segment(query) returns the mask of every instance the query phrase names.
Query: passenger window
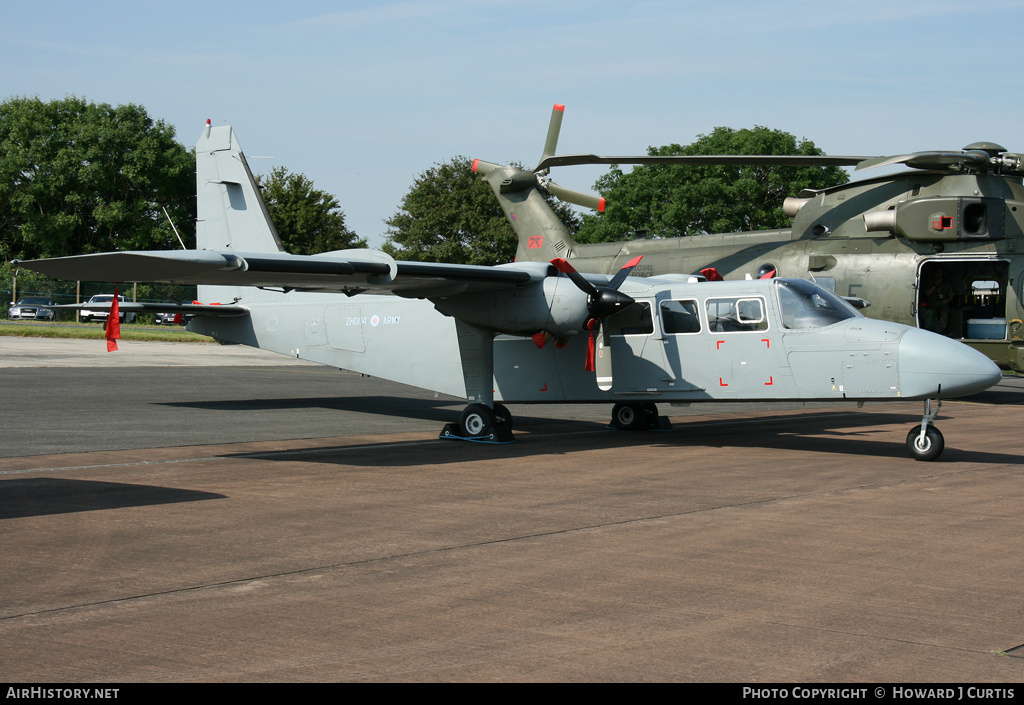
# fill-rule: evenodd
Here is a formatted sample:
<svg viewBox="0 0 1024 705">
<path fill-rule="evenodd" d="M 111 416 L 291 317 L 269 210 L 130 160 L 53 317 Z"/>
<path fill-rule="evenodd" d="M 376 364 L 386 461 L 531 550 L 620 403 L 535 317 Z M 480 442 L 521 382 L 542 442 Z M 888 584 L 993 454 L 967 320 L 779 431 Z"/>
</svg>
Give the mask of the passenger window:
<svg viewBox="0 0 1024 705">
<path fill-rule="evenodd" d="M 741 299 L 710 299 L 706 302 L 709 327 L 713 332 L 732 332 L 763 331 L 768 329 L 768 323 L 764 313 L 764 304 L 761 298 L 743 298 Z"/>
<path fill-rule="evenodd" d="M 653 333 L 653 323 L 650 306 L 647 302 L 638 301 L 610 317 L 605 321 L 610 335 L 649 335 Z"/>
<path fill-rule="evenodd" d="M 698 311 L 697 302 L 693 300 L 687 301 L 678 301 L 672 300 L 662 302 L 660 307 L 663 331 L 667 334 L 687 334 L 698 333 L 702 330 Z"/>
</svg>

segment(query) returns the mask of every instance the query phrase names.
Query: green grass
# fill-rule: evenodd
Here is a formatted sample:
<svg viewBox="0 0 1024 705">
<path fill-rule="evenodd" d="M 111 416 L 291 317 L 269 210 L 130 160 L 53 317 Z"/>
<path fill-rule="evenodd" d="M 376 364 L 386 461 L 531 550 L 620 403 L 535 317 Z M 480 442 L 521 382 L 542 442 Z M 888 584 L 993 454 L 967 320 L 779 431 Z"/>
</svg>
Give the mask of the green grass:
<svg viewBox="0 0 1024 705">
<path fill-rule="evenodd" d="M 0 326 L 0 336 L 62 338 L 102 339 L 106 336 L 104 326 L 98 323 L 50 322 L 2 322 Z M 120 324 L 120 338 L 124 340 L 173 342 L 208 343 L 215 342 L 210 337 L 189 332 L 178 326 L 166 328 L 134 324 Z"/>
</svg>

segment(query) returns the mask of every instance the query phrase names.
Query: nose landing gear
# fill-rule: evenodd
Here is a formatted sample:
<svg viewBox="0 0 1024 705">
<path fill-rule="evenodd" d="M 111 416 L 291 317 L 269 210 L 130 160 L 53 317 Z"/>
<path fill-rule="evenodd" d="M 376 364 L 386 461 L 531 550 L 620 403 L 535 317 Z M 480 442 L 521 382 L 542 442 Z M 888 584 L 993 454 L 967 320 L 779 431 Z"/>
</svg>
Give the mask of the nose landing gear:
<svg viewBox="0 0 1024 705">
<path fill-rule="evenodd" d="M 931 399 L 924 401 L 924 413 L 920 426 L 915 426 L 908 434 L 906 442 L 909 453 L 915 460 L 924 461 L 934 460 L 940 456 L 944 448 L 944 438 L 940 431 L 932 425 L 941 407 L 941 400 L 937 400 L 937 407 L 933 413 L 931 406 Z"/>
</svg>

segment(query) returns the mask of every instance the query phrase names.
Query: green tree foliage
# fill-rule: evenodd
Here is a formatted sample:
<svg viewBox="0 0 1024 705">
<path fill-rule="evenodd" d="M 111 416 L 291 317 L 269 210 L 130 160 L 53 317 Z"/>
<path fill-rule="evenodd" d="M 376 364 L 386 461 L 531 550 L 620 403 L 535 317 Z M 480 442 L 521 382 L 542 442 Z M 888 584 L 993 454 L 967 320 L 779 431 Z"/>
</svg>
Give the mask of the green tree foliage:
<svg viewBox="0 0 1024 705">
<path fill-rule="evenodd" d="M 675 237 L 699 234 L 733 232 L 789 227 L 791 223 L 782 210 L 783 200 L 805 188 L 819 189 L 845 183 L 849 178 L 840 167 L 791 167 L 740 165 L 732 166 L 642 165 L 625 174 L 617 166 L 595 183 L 595 188 L 608 200 L 604 215 L 585 215 L 578 237 L 581 241 L 596 242 L 629 239 L 637 230 L 646 230 L 651 237 Z M 798 140 L 787 132 L 759 126 L 750 129 L 717 128 L 686 147 L 675 144 L 647 149 L 650 155 L 743 154 L 816 155 L 823 154 L 810 140 Z"/>
<path fill-rule="evenodd" d="M 166 207 L 189 247 L 194 245 L 195 197 L 195 155 L 175 140 L 174 128 L 159 120 L 153 121 L 142 106 L 97 104 L 73 96 L 45 103 L 37 98 L 17 97 L 0 102 L 0 254 L 4 259 L 52 257 L 101 251 L 176 248 L 180 246 L 160 207 Z"/>
<path fill-rule="evenodd" d="M 517 248 L 517 237 L 488 184 L 472 171 L 472 160 L 458 156 L 447 162 L 436 165 L 419 175 L 402 201 L 400 210 L 386 222 L 389 227 L 383 249 L 397 259 L 403 260 L 488 265 L 512 262 Z M 572 233 L 579 227 L 579 220 L 569 206 L 558 204 L 553 207 Z"/>
<path fill-rule="evenodd" d="M 268 175 L 257 177 L 257 182 L 261 188 L 263 198 L 285 248 L 289 253 L 305 255 L 337 250 L 367 247 L 367 242 L 346 227 L 344 214 L 337 199 L 333 195 L 315 188 L 313 182 L 302 174 L 290 173 L 285 167 L 276 167 Z"/>
</svg>

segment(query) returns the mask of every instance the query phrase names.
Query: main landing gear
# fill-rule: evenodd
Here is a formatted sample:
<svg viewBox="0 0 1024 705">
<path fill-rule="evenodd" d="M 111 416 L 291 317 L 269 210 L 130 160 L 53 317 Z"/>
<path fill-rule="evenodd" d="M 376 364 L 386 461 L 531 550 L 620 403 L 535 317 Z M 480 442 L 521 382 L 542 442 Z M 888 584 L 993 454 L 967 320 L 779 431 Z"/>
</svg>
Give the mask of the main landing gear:
<svg viewBox="0 0 1024 705">
<path fill-rule="evenodd" d="M 468 405 L 463 411 L 458 424 L 446 424 L 441 434 L 442 438 L 458 438 L 483 442 L 492 442 L 505 443 L 515 441 L 512 433 L 513 421 L 512 416 L 506 407 L 499 403 L 494 403 L 493 408 L 481 403 Z"/>
<path fill-rule="evenodd" d="M 646 429 L 671 430 L 671 425 L 666 417 L 659 417 L 656 404 L 650 402 L 640 403 L 618 403 L 613 407 L 611 425 L 618 429 L 632 431 Z"/>
<path fill-rule="evenodd" d="M 931 400 L 925 400 L 923 417 L 920 425 L 913 427 L 908 434 L 906 442 L 908 450 L 913 458 L 920 461 L 932 461 L 940 456 L 944 448 L 944 439 L 940 431 L 932 424 L 941 408 L 941 400 L 937 400 L 937 406 L 934 413 L 931 408 Z"/>
</svg>

